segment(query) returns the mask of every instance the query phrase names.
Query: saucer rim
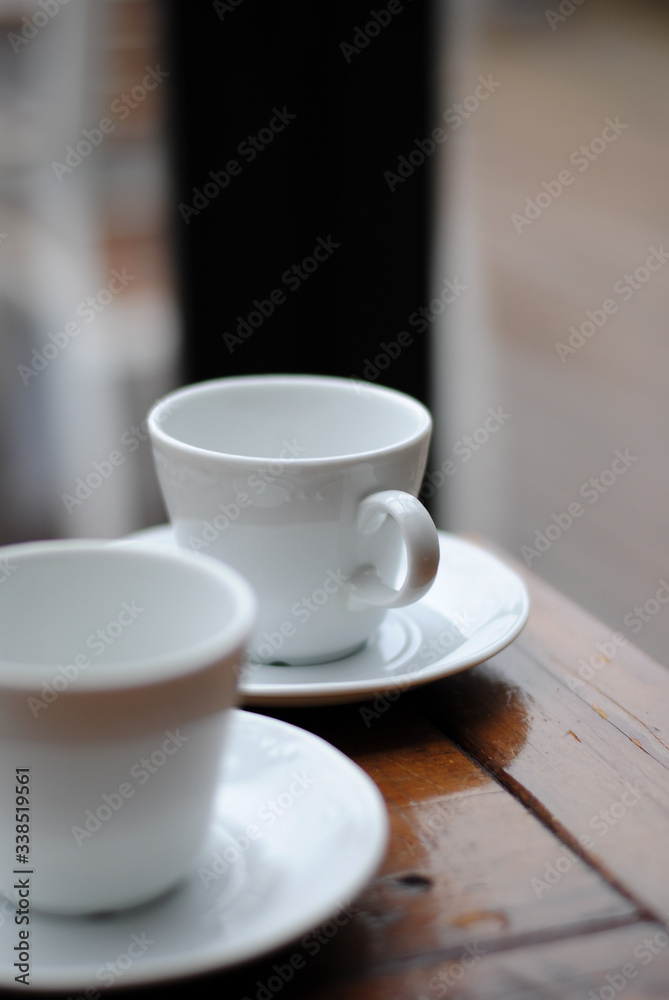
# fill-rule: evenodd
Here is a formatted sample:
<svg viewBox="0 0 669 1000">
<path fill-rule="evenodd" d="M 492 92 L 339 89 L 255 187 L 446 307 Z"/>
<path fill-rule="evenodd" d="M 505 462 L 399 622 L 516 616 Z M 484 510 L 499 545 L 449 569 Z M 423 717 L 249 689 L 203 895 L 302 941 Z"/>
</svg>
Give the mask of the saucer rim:
<svg viewBox="0 0 669 1000">
<path fill-rule="evenodd" d="M 150 958 L 129 968 L 120 981 L 104 988 L 119 990 L 170 981 L 177 981 L 204 974 L 223 973 L 265 956 L 295 941 L 327 920 L 343 905 L 352 903 L 378 871 L 387 851 L 390 835 L 390 820 L 386 803 L 378 786 L 362 767 L 333 745 L 311 731 L 265 714 L 236 707 L 231 710 L 229 738 L 233 741 L 235 727 L 255 724 L 270 731 L 277 728 L 284 740 L 300 740 L 304 754 L 312 754 L 310 761 L 320 760 L 340 771 L 345 771 L 351 799 L 363 804 L 366 814 L 365 835 L 361 843 L 364 848 L 353 860 L 348 854 L 341 866 L 341 876 L 335 900 L 332 891 L 314 903 L 311 895 L 299 915 L 276 921 L 273 930 L 266 931 L 261 938 L 254 939 L 251 921 L 248 941 L 235 944 L 234 954 L 221 955 L 220 943 L 212 941 L 203 949 L 194 949 L 169 957 L 164 955 Z M 33 959 L 31 963 L 31 986 L 41 992 L 54 993 L 73 990 L 82 990 L 96 982 L 97 966 L 83 961 L 58 970 L 42 967 Z M 39 921 L 41 926 L 64 922 L 71 922 L 73 938 L 77 936 L 78 928 L 96 919 L 89 916 L 74 917 L 32 911 L 31 924 Z M 145 912 L 158 911 L 171 898 L 169 894 L 157 901 L 140 906 Z M 19 990 L 13 979 L 4 979 L 5 970 L 0 968 L 0 989 Z M 235 813 L 228 789 L 224 815 Z M 220 781 L 221 789 L 225 787 L 229 776 L 224 766 Z M 211 829 L 221 822 L 221 815 L 216 813 L 211 822 Z M 187 881 L 196 882 L 197 876 L 195 867 Z M 229 757 L 229 742 L 222 756 L 223 762 Z M 253 880 L 253 874 L 247 871 L 244 877 Z M 288 890 L 284 885 L 280 891 L 284 896 Z"/>
<path fill-rule="evenodd" d="M 491 566 L 506 573 L 517 589 L 521 607 L 511 627 L 501 636 L 475 652 L 448 663 L 449 654 L 413 673 L 406 672 L 356 680 L 316 682 L 280 682 L 257 684 L 240 679 L 239 688 L 240 704 L 250 708 L 297 708 L 358 703 L 380 696 L 390 688 L 408 690 L 469 669 L 498 654 L 516 639 L 527 623 L 531 608 L 529 593 L 525 583 L 517 572 L 481 545 L 449 532 L 438 529 L 440 544 L 460 547 L 488 560 Z M 134 533 L 125 538 L 135 540 L 168 533 L 173 527 L 167 522 Z M 415 604 L 388 611 L 388 616 L 407 615 L 411 618 L 413 609 L 421 605 L 431 607 L 431 590 Z M 441 552 L 440 569 L 447 572 L 447 560 Z M 328 667 L 327 663 L 302 665 L 308 667 Z M 286 667 L 274 667 L 278 672 Z M 272 665 L 262 664 L 265 669 Z"/>
</svg>

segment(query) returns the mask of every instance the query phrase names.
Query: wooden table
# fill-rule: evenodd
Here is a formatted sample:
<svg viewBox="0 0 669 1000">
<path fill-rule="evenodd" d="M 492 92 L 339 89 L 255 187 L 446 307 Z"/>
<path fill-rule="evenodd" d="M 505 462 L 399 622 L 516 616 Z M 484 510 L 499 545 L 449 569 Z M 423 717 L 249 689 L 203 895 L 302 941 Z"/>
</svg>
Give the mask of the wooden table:
<svg viewBox="0 0 669 1000">
<path fill-rule="evenodd" d="M 529 587 L 533 607 L 528 624 L 513 645 L 480 666 L 403 694 L 395 700 L 364 703 L 377 716 L 362 715 L 357 705 L 266 712 L 321 735 L 362 766 L 383 791 L 391 818 L 391 844 L 377 877 L 355 901 L 333 937 L 321 933 L 322 947 L 305 950 L 299 941 L 246 967 L 202 977 L 190 984 L 198 996 L 256 1000 L 302 997 L 323 1000 L 430 1000 L 455 997 L 471 1000 L 550 998 L 601 1000 L 669 997 L 669 672 L 517 564 Z M 304 959 L 287 983 L 289 969 L 295 954 Z"/>
</svg>

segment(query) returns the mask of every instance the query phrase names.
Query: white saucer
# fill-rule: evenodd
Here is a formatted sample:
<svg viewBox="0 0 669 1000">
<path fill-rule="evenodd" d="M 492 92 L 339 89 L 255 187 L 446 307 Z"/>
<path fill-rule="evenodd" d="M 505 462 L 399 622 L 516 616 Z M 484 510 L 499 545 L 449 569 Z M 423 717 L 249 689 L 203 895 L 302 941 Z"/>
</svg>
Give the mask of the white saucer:
<svg viewBox="0 0 669 1000">
<path fill-rule="evenodd" d="M 363 770 L 325 741 L 295 726 L 256 714 L 234 710 L 215 818 L 199 867 L 185 883 L 159 901 L 111 916 L 76 918 L 30 913 L 30 985 L 39 989 L 83 990 L 148 983 L 229 967 L 271 951 L 306 934 L 333 916 L 341 926 L 350 919 L 345 910 L 376 872 L 388 843 L 387 809 L 377 787 Z M 0 986 L 16 988 L 13 949 L 19 940 L 13 907 L 6 900 L 0 909 Z M 258 833 L 242 851 L 245 833 L 252 825 Z"/>
<path fill-rule="evenodd" d="M 324 664 L 297 667 L 247 664 L 240 682 L 242 702 L 247 705 L 287 707 L 360 701 L 388 693 L 392 694 L 469 668 L 495 655 L 515 639 L 526 623 L 529 612 L 529 597 L 521 578 L 490 553 L 471 543 L 440 530 L 440 564 L 436 580 L 426 597 L 406 608 L 390 611 L 377 631 L 364 649 L 344 659 Z M 171 525 L 161 525 L 128 536 L 139 541 L 145 539 L 170 545 L 175 545 Z"/>
</svg>

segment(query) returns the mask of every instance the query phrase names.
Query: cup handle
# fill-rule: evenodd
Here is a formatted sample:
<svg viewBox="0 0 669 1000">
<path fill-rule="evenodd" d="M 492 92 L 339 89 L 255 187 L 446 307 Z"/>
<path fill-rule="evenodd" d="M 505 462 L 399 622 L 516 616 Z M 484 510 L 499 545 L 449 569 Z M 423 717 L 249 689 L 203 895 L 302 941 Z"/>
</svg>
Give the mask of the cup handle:
<svg viewBox="0 0 669 1000">
<path fill-rule="evenodd" d="M 373 565 L 363 565 L 348 582 L 350 596 L 363 604 L 390 609 L 405 606 L 415 602 L 424 596 L 430 588 L 436 575 L 439 561 L 439 541 L 436 527 L 424 506 L 412 495 L 404 491 L 387 490 L 371 494 L 360 502 L 357 521 L 358 530 L 364 534 L 376 531 L 387 516 L 391 516 L 399 526 L 406 549 L 407 559 L 407 574 L 399 590 L 382 581 Z"/>
</svg>

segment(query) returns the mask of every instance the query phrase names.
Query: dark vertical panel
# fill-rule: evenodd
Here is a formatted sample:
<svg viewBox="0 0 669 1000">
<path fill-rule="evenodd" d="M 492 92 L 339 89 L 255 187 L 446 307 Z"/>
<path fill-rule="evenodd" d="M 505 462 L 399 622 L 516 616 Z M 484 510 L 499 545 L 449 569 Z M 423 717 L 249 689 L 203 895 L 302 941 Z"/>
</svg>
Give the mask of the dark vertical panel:
<svg viewBox="0 0 669 1000">
<path fill-rule="evenodd" d="M 255 372 L 315 372 L 364 377 L 401 389 L 427 401 L 428 342 L 408 318 L 426 301 L 430 158 L 391 190 L 384 176 L 430 132 L 428 117 L 428 12 L 426 0 L 396 0 L 386 7 L 357 2 L 330 3 L 236 0 L 218 3 L 168 4 L 167 57 L 170 69 L 174 195 L 173 223 L 177 244 L 185 324 L 184 381 Z M 319 244 L 319 239 L 331 249 L 311 275 L 300 264 Z M 230 161 L 237 162 L 237 176 L 223 176 Z M 256 136 L 265 148 L 253 150 L 247 137 Z M 396 343 L 402 330 L 413 338 L 411 343 Z M 262 131 L 274 123 L 276 133 Z"/>
</svg>

